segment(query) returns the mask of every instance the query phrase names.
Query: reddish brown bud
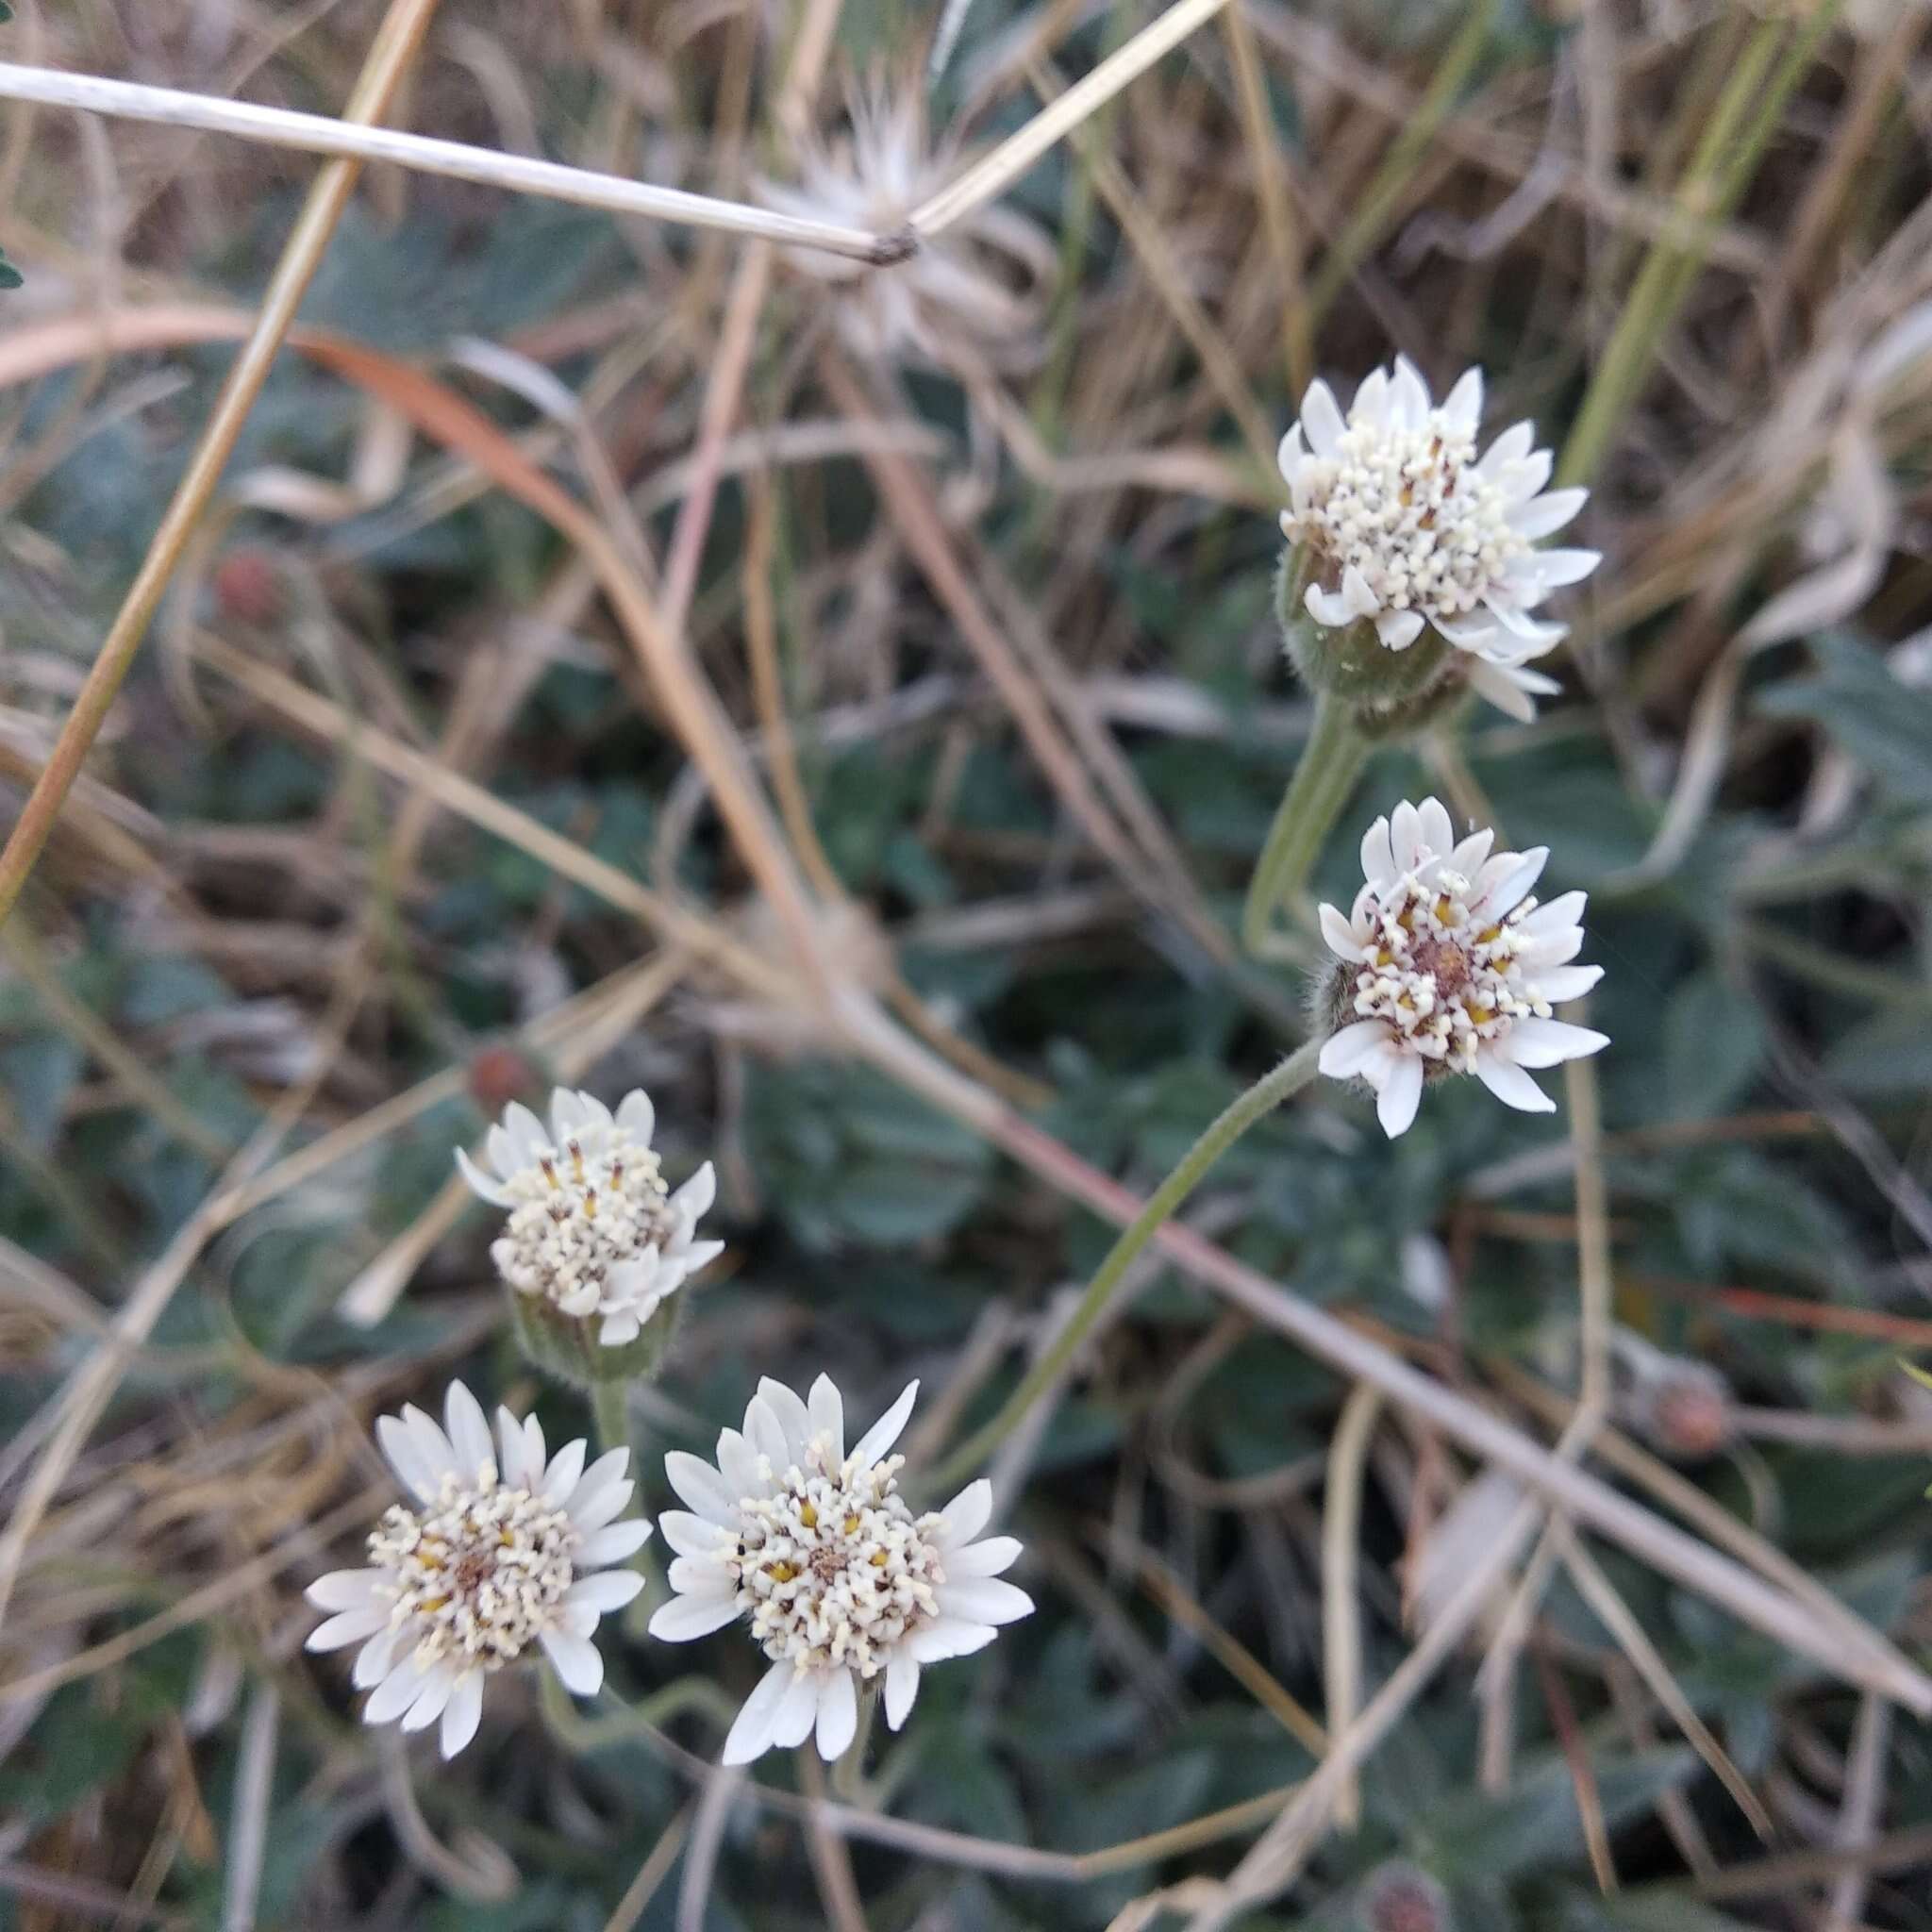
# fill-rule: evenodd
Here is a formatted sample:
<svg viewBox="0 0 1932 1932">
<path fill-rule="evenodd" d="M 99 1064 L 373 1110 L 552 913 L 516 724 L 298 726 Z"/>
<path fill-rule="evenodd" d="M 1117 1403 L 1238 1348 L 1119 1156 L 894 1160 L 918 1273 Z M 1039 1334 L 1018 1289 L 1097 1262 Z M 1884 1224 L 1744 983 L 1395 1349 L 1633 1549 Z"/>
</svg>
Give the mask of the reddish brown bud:
<svg viewBox="0 0 1932 1932">
<path fill-rule="evenodd" d="M 1702 1460 L 1719 1452 L 1729 1440 L 1731 1432 L 1728 1392 L 1721 1377 L 1700 1363 L 1674 1363 L 1658 1376 L 1647 1391 L 1645 1419 L 1655 1445 L 1661 1454 L 1674 1459 Z"/>
<path fill-rule="evenodd" d="M 1447 1898 L 1441 1885 L 1425 1873 L 1407 1863 L 1391 1862 L 1371 1874 L 1363 1892 L 1359 1917 L 1362 1932 L 1452 1932 Z"/>
<path fill-rule="evenodd" d="M 282 605 L 282 589 L 278 571 L 272 558 L 261 549 L 239 548 L 225 554 L 212 574 L 212 588 L 220 614 L 229 622 L 249 625 L 267 625 L 279 614 Z"/>
<path fill-rule="evenodd" d="M 495 1115 L 511 1101 L 529 1096 L 538 1084 L 536 1073 L 525 1058 L 510 1046 L 486 1046 L 472 1058 L 467 1075 L 470 1094 L 486 1113 Z"/>
</svg>

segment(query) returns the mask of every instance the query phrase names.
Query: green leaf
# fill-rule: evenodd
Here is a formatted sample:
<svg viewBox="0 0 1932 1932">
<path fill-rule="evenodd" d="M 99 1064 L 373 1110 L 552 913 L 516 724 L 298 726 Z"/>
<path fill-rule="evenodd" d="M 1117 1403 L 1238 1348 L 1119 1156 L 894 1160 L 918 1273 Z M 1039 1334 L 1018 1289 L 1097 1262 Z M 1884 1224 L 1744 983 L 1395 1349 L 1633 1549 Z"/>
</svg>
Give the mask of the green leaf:
<svg viewBox="0 0 1932 1932">
<path fill-rule="evenodd" d="M 1772 716 L 1810 720 L 1824 727 L 1839 745 L 1899 800 L 1915 805 L 1932 805 L 1932 692 L 1902 683 L 1876 650 L 1843 635 L 1827 633 L 1813 639 L 1811 648 L 1821 667 L 1817 677 L 1785 683 L 1759 695 L 1757 708 Z"/>
<path fill-rule="evenodd" d="M 1562 1932 L 1751 1932 L 1745 1923 L 1701 1905 L 1678 1891 L 1659 1889 L 1627 1893 L 1607 1898 L 1576 1891 L 1565 1897 Z"/>
<path fill-rule="evenodd" d="M 0 250 L 0 291 L 16 290 L 24 286 L 24 276 L 7 260 L 4 250 Z"/>
<path fill-rule="evenodd" d="M 1507 1792 L 1494 1796 L 1481 1792 L 1453 1796 L 1430 1813 L 1422 1832 L 1430 1855 L 1424 1861 L 1446 1877 L 1471 1876 L 1493 1879 L 1579 1855 L 1584 1844 L 1570 1768 L 1557 1753 L 1530 1760 Z M 1608 1828 L 1650 1810 L 1659 1796 L 1682 1783 L 1696 1769 L 1696 1757 L 1687 1747 L 1672 1747 L 1596 1763 L 1598 1794 Z"/>
<path fill-rule="evenodd" d="M 1672 996 L 1665 1021 L 1665 1060 L 1668 1089 L 1674 1111 L 1680 1118 L 1706 1118 L 1722 1113 L 1740 1099 L 1756 1074 L 1763 1054 L 1763 1027 L 1756 1008 L 1743 999 L 1714 972 L 1706 972 L 1685 981 Z"/>
<path fill-rule="evenodd" d="M 816 1064 L 763 1068 L 753 1079 L 747 1106 L 747 1143 L 756 1169 L 798 1241 L 820 1252 L 852 1241 L 886 1249 L 909 1246 L 955 1226 L 977 1203 L 991 1171 L 992 1154 L 985 1141 L 866 1068 Z"/>
<path fill-rule="evenodd" d="M 1920 1095 L 1932 1087 L 1932 1028 L 1922 1014 L 1895 1011 L 1874 1015 L 1848 1031 L 1825 1056 L 1825 1072 L 1833 1082 L 1861 1094 L 1879 1097 Z"/>
</svg>

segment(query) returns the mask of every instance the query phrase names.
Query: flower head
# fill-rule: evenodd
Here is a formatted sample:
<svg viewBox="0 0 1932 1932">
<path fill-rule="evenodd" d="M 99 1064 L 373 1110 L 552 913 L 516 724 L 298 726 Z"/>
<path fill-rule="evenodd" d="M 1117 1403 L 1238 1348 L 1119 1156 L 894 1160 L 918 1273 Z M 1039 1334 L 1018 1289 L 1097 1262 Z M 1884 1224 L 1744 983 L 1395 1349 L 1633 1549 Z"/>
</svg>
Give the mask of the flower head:
<svg viewBox="0 0 1932 1932">
<path fill-rule="evenodd" d="M 838 298 L 837 323 L 851 350 L 869 362 L 914 359 L 943 367 L 1003 354 L 1030 341 L 1055 252 L 1037 224 L 1008 207 L 989 205 L 974 211 L 940 235 L 920 240 L 903 260 L 882 268 L 816 249 L 788 248 L 786 258 L 801 273 L 831 286 Z M 911 80 L 890 97 L 882 86 L 855 91 L 848 107 L 849 134 L 829 143 L 813 138 L 801 143 L 796 185 L 759 181 L 759 197 L 774 211 L 890 236 L 901 230 L 913 211 L 943 186 L 958 169 L 958 157 L 928 144 L 923 84 Z"/>
<path fill-rule="evenodd" d="M 896 1731 L 912 1707 L 923 1664 L 976 1651 L 993 1639 L 996 1626 L 1024 1616 L 1034 1607 L 1024 1592 L 997 1578 L 1020 1555 L 1021 1544 L 1007 1536 L 974 1541 L 991 1515 L 991 1490 L 984 1478 L 970 1485 L 942 1510 L 915 1516 L 896 1490 L 903 1458 L 890 1453 L 912 1409 L 915 1382 L 847 1453 L 841 1396 L 828 1377 L 820 1375 L 807 1400 L 766 1378 L 745 1412 L 743 1428 L 720 1434 L 716 1468 L 685 1452 L 666 1457 L 667 1476 L 691 1511 L 667 1511 L 658 1521 L 676 1555 L 668 1577 L 677 1596 L 655 1613 L 651 1634 L 672 1641 L 693 1640 L 743 1617 L 771 1664 L 726 1737 L 724 1762 L 746 1763 L 774 1745 L 797 1746 L 815 1729 L 819 1754 L 829 1762 L 842 1755 L 856 1735 L 858 1689 L 882 1676 L 887 1721 Z"/>
<path fill-rule="evenodd" d="M 1573 520 L 1588 497 L 1585 489 L 1544 491 L 1554 462 L 1550 451 L 1534 448 L 1534 425 L 1523 422 L 1505 431 L 1478 460 L 1475 443 L 1484 391 L 1481 370 L 1468 370 L 1438 407 L 1412 363 L 1398 356 L 1392 371 L 1376 369 L 1361 383 L 1345 419 L 1325 382 L 1314 381 L 1305 395 L 1302 415 L 1280 442 L 1279 462 L 1292 503 L 1280 521 L 1290 541 L 1307 546 L 1311 573 L 1304 606 L 1318 625 L 1337 629 L 1372 620 L 1382 645 L 1398 652 L 1412 645 L 1427 625 L 1473 661 L 1466 667 L 1472 686 L 1512 716 L 1533 717 L 1533 694 L 1555 691 L 1555 682 L 1524 667 L 1560 641 L 1567 627 L 1530 616 L 1552 590 L 1585 578 L 1601 560 L 1594 550 L 1535 547 Z"/>
<path fill-rule="evenodd" d="M 1571 892 L 1541 906 L 1530 895 L 1549 853 L 1491 853 L 1494 832 L 1483 829 L 1457 843 L 1446 808 L 1432 797 L 1418 807 L 1406 801 L 1372 825 L 1360 847 L 1365 883 L 1347 917 L 1325 903 L 1319 910 L 1324 940 L 1339 960 L 1325 1003 L 1333 1030 L 1320 1054 L 1320 1070 L 1333 1077 L 1359 1076 L 1376 1091 L 1378 1118 L 1391 1139 L 1412 1124 L 1425 1077 L 1472 1072 L 1500 1099 L 1522 1111 L 1553 1111 L 1554 1104 L 1524 1071 L 1597 1052 L 1609 1042 L 1606 1035 L 1552 1018 L 1553 1007 L 1585 994 L 1601 977 L 1601 967 L 1571 965 L 1582 943 L 1583 892 Z"/>
<path fill-rule="evenodd" d="M 499 1408 L 494 1443 L 479 1405 L 462 1382 L 447 1390 L 444 1426 L 413 1406 L 377 1422 L 378 1441 L 412 1501 L 391 1507 L 368 1537 L 368 1567 L 323 1574 L 307 1591 L 310 1603 L 333 1613 L 310 1634 L 307 1648 L 320 1653 L 359 1643 L 352 1681 L 372 1692 L 363 1715 L 370 1724 L 400 1719 L 405 1731 L 420 1730 L 441 1717 L 441 1754 L 449 1758 L 475 1736 L 485 1681 L 537 1642 L 571 1691 L 590 1696 L 601 1686 L 604 1663 L 591 1639 L 600 1616 L 631 1601 L 643 1582 L 634 1571 L 613 1571 L 648 1540 L 652 1524 L 641 1519 L 617 1522 L 635 1486 L 624 1474 L 629 1451 L 616 1448 L 586 1467 L 587 1443 L 574 1440 L 547 1460 L 541 1424 Z"/>
<path fill-rule="evenodd" d="M 722 1251 L 722 1241 L 693 1240 L 696 1224 L 716 1194 L 713 1169 L 708 1161 L 675 1193 L 668 1190 L 651 1145 L 655 1111 L 641 1089 L 627 1094 L 614 1114 L 594 1096 L 559 1088 L 553 1093 L 549 1129 L 529 1108 L 512 1102 L 486 1140 L 487 1173 L 458 1148 L 456 1160 L 467 1182 L 482 1198 L 509 1210 L 505 1232 L 491 1246 L 491 1258 L 511 1289 L 552 1304 L 565 1316 L 599 1320 L 599 1341 L 607 1347 L 632 1341 L 665 1297 Z"/>
</svg>

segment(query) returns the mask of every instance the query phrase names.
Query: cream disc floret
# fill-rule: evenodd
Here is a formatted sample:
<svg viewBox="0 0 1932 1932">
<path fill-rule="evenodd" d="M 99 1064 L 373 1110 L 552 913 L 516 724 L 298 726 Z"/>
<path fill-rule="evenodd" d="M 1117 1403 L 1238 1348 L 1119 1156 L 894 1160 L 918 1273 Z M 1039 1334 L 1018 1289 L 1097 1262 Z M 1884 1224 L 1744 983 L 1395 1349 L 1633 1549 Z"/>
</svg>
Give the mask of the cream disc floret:
<svg viewBox="0 0 1932 1932">
<path fill-rule="evenodd" d="M 810 1734 L 827 1762 L 841 1757 L 856 1736 L 860 1689 L 881 1687 L 888 1723 L 897 1730 L 911 1708 L 924 1665 L 991 1643 L 998 1626 L 1031 1612 L 1030 1598 L 999 1577 L 1022 1551 L 1011 1537 L 977 1539 L 991 1516 L 991 1490 L 984 1479 L 970 1485 L 942 1510 L 915 1515 L 897 1490 L 903 1457 L 890 1453 L 912 1410 L 916 1383 L 847 1452 L 841 1396 L 828 1377 L 820 1375 L 806 1400 L 777 1381 L 763 1379 L 740 1429 L 720 1434 L 715 1466 L 680 1451 L 666 1457 L 667 1476 L 689 1509 L 660 1516 L 665 1540 L 677 1555 L 668 1577 L 676 1596 L 653 1615 L 652 1635 L 686 1641 L 742 1620 L 769 1663 L 726 1739 L 724 1762 L 746 1763 L 772 1747 L 798 1745 Z"/>
<path fill-rule="evenodd" d="M 1572 965 L 1582 945 L 1583 892 L 1571 892 L 1541 906 L 1531 894 L 1549 851 L 1492 853 L 1494 832 L 1481 829 L 1457 842 L 1446 808 L 1431 797 L 1418 806 L 1406 801 L 1372 825 L 1360 847 L 1365 882 L 1347 916 L 1329 904 L 1319 908 L 1324 937 L 1337 962 L 1319 1002 L 1331 1031 L 1318 1059 L 1322 1073 L 1337 1078 L 1359 1077 L 1375 1091 L 1380 1124 L 1392 1139 L 1413 1122 L 1425 1079 L 1454 1073 L 1473 1073 L 1503 1102 L 1524 1111 L 1551 1111 L 1555 1105 L 1526 1072 L 1602 1050 L 1607 1035 L 1554 1018 L 1554 1007 L 1585 994 L 1601 978 L 1601 967 Z"/>
<path fill-rule="evenodd" d="M 1576 516 L 1589 493 L 1580 488 L 1547 491 L 1552 453 L 1535 448 L 1533 425 L 1517 424 L 1476 456 L 1484 383 L 1480 369 L 1467 370 L 1439 407 L 1413 364 L 1399 356 L 1391 370 L 1375 369 L 1361 384 L 1345 417 L 1324 381 L 1310 384 L 1299 418 L 1279 444 L 1279 463 L 1291 501 L 1280 520 L 1285 536 L 1306 553 L 1304 608 L 1316 625 L 1336 630 L 1369 622 L 1386 649 L 1406 651 L 1428 626 L 1462 654 L 1471 686 L 1513 716 L 1533 717 L 1534 696 L 1557 690 L 1554 681 L 1524 667 L 1561 641 L 1567 627 L 1530 615 L 1555 589 L 1587 577 L 1602 559 L 1595 550 L 1536 547 Z"/>
<path fill-rule="evenodd" d="M 601 1687 L 604 1662 L 591 1638 L 601 1616 L 633 1600 L 643 1579 L 622 1565 L 650 1538 L 651 1524 L 641 1519 L 618 1521 L 635 1488 L 625 1473 L 630 1451 L 619 1447 L 587 1465 L 587 1443 L 577 1439 L 548 1457 L 540 1423 L 498 1409 L 495 1441 L 475 1399 L 461 1382 L 447 1390 L 442 1425 L 414 1406 L 377 1421 L 377 1439 L 410 1499 L 387 1510 L 367 1540 L 367 1567 L 328 1573 L 308 1587 L 309 1602 L 332 1613 L 308 1639 L 309 1651 L 357 1647 L 354 1685 L 371 1691 L 363 1718 L 372 1724 L 399 1720 L 406 1732 L 441 1721 L 441 1753 L 451 1757 L 475 1734 L 487 1679 L 539 1647 L 570 1690 L 589 1696 Z"/>
<path fill-rule="evenodd" d="M 508 1222 L 490 1252 L 498 1271 L 514 1291 L 547 1303 L 564 1316 L 595 1323 L 598 1341 L 608 1348 L 631 1342 L 668 1295 L 722 1251 L 722 1241 L 695 1240 L 696 1225 L 715 1197 L 715 1175 L 708 1161 L 675 1193 L 667 1187 L 651 1142 L 656 1115 L 642 1090 L 628 1092 L 614 1113 L 591 1093 L 558 1088 L 552 1097 L 548 1127 L 526 1107 L 513 1102 L 487 1138 L 482 1167 L 458 1148 L 456 1162 L 473 1191 L 508 1212 Z"/>
</svg>

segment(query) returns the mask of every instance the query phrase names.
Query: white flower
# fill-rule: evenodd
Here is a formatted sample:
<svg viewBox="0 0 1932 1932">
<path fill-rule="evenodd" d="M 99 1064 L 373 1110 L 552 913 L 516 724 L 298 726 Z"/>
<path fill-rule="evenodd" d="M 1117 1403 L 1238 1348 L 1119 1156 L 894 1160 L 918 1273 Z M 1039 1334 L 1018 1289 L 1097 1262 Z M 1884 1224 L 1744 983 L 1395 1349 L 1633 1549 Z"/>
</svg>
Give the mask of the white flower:
<svg viewBox="0 0 1932 1932">
<path fill-rule="evenodd" d="M 587 1443 L 574 1440 L 547 1460 L 541 1424 L 499 1408 L 494 1444 L 480 1407 L 462 1382 L 453 1382 L 445 1399 L 445 1428 L 414 1406 L 377 1421 L 377 1440 L 414 1503 L 391 1507 L 368 1539 L 369 1568 L 330 1572 L 308 1586 L 308 1601 L 332 1614 L 310 1634 L 307 1648 L 320 1653 L 359 1643 L 352 1682 L 371 1691 L 363 1721 L 418 1731 L 441 1717 L 441 1755 L 452 1757 L 476 1732 L 485 1679 L 539 1642 L 568 1690 L 588 1697 L 603 1683 L 603 1660 L 591 1639 L 600 1616 L 630 1602 L 643 1583 L 637 1572 L 609 1568 L 626 1561 L 652 1534 L 642 1518 L 618 1522 L 635 1485 L 624 1474 L 630 1452 L 618 1447 L 585 1467 Z"/>
<path fill-rule="evenodd" d="M 838 325 L 854 352 L 868 361 L 917 358 L 944 367 L 1031 341 L 1056 256 L 1039 225 L 1008 207 L 989 204 L 940 234 L 909 245 L 906 259 L 881 267 L 821 250 L 787 247 L 785 257 L 794 268 L 839 291 Z M 856 91 L 848 108 L 849 137 L 829 144 L 811 138 L 800 144 L 797 185 L 758 181 L 760 200 L 778 212 L 891 236 L 958 171 L 958 156 L 929 150 L 924 123 L 924 88 L 914 79 L 890 100 L 880 89 Z"/>
<path fill-rule="evenodd" d="M 1560 641 L 1567 628 L 1530 616 L 1552 590 L 1586 577 L 1601 560 L 1595 550 L 1534 547 L 1574 519 L 1588 497 L 1583 488 L 1544 491 L 1554 463 L 1550 451 L 1534 449 L 1534 425 L 1522 422 L 1502 434 L 1477 461 L 1476 435 L 1484 393 L 1481 369 L 1467 370 L 1439 408 L 1411 362 L 1399 356 L 1391 372 L 1377 368 L 1360 385 L 1345 421 L 1327 384 L 1315 380 L 1305 395 L 1301 417 L 1280 442 L 1279 463 L 1292 501 L 1280 522 L 1291 541 L 1308 545 L 1315 573 L 1304 598 L 1309 616 L 1328 628 L 1373 619 L 1381 643 L 1397 652 L 1413 644 L 1427 622 L 1449 643 L 1471 657 L 1469 682 L 1514 717 L 1534 717 L 1533 695 L 1557 691 L 1555 681 L 1524 667 Z"/>
<path fill-rule="evenodd" d="M 743 1616 L 771 1664 L 726 1737 L 723 1762 L 748 1763 L 773 1746 L 797 1746 L 814 1728 L 821 1757 L 837 1760 L 856 1736 L 859 1687 L 883 1674 L 885 1715 L 896 1731 L 912 1707 L 923 1664 L 976 1651 L 993 1640 L 996 1626 L 1031 1613 L 1031 1599 L 998 1576 L 1021 1553 L 1009 1536 L 974 1541 L 991 1516 L 991 1485 L 975 1480 L 941 1511 L 915 1517 L 895 1490 L 904 1457 L 888 1454 L 912 1411 L 916 1381 L 847 1454 L 841 1395 L 822 1374 L 804 1402 L 789 1388 L 766 1378 L 746 1410 L 743 1428 L 720 1434 L 716 1468 L 687 1453 L 667 1455 L 666 1475 L 692 1513 L 668 1511 L 658 1522 L 676 1557 L 668 1578 L 677 1595 L 651 1619 L 651 1634 L 672 1641 L 694 1640 Z"/>
<path fill-rule="evenodd" d="M 1406 801 L 1372 825 L 1360 847 L 1366 881 L 1346 919 L 1330 904 L 1319 909 L 1329 949 L 1343 961 L 1319 1070 L 1334 1078 L 1360 1077 L 1376 1091 L 1378 1118 L 1391 1139 L 1406 1131 L 1415 1115 L 1425 1076 L 1472 1071 L 1500 1100 L 1524 1111 L 1554 1111 L 1554 1104 L 1524 1071 L 1595 1053 L 1608 1043 L 1607 1035 L 1551 1018 L 1553 1006 L 1582 996 L 1601 978 L 1601 967 L 1570 964 L 1582 946 L 1583 892 L 1570 892 L 1541 907 L 1530 894 L 1549 853 L 1491 853 L 1494 833 L 1486 828 L 1457 843 L 1446 808 L 1432 797 L 1418 807 Z"/>
<path fill-rule="evenodd" d="M 529 1108 L 512 1102 L 486 1140 L 487 1174 L 458 1148 L 456 1163 L 477 1195 L 510 1211 L 505 1233 L 491 1246 L 492 1261 L 513 1290 L 551 1302 L 566 1316 L 600 1319 L 601 1344 L 611 1347 L 632 1341 L 664 1299 L 723 1250 L 722 1241 L 693 1240 L 696 1224 L 715 1196 L 715 1175 L 708 1161 L 675 1193 L 669 1191 L 651 1146 L 653 1106 L 641 1089 L 627 1094 L 614 1114 L 591 1094 L 559 1088 L 553 1092 L 549 1131 Z"/>
</svg>

